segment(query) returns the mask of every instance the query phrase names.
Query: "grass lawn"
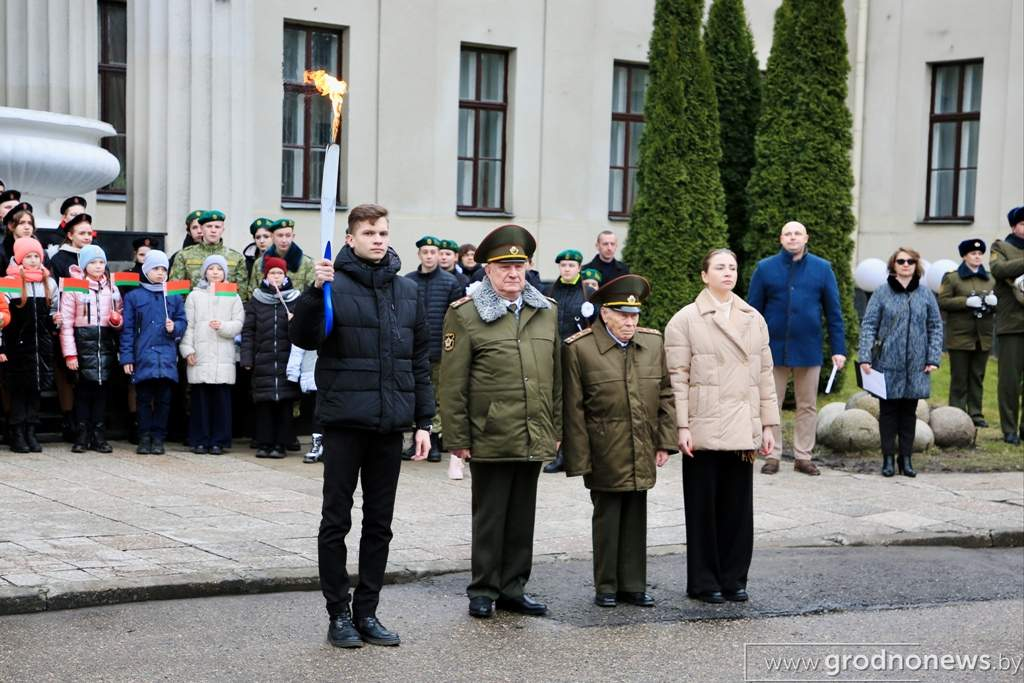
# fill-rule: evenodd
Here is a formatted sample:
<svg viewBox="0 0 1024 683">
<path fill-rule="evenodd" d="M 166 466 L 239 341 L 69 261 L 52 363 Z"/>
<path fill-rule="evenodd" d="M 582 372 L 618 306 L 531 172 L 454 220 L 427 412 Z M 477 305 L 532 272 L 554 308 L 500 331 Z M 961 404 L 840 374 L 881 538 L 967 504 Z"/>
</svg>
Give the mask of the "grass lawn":
<svg viewBox="0 0 1024 683">
<path fill-rule="evenodd" d="M 932 472 L 946 471 L 967 472 L 1002 471 L 1024 471 L 1024 447 L 1011 445 L 1002 441 L 996 392 L 997 378 L 997 362 L 993 359 L 989 363 L 985 378 L 983 400 L 983 413 L 990 427 L 978 430 L 976 446 L 972 449 L 946 449 L 932 448 L 926 453 L 914 455 L 914 465 L 916 470 Z M 881 467 L 881 452 L 838 454 L 822 446 L 815 446 L 815 459 L 835 468 L 876 473 Z M 944 356 L 941 367 L 932 375 L 932 391 L 928 403 L 934 407 L 948 405 L 950 377 L 948 359 Z M 843 390 L 828 395 L 820 394 L 818 400 L 819 408 L 830 402 L 844 402 L 858 390 L 852 363 L 848 363 L 842 372 L 845 376 Z M 787 452 L 791 452 L 794 410 L 783 410 L 784 444 Z M 832 369 L 823 367 L 823 373 Z"/>
</svg>

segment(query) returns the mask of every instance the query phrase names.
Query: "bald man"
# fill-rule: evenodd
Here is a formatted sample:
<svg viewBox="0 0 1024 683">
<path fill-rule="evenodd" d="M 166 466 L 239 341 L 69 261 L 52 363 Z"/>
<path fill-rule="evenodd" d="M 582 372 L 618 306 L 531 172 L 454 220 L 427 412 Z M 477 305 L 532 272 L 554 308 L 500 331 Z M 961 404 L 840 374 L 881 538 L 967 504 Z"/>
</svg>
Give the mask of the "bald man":
<svg viewBox="0 0 1024 683">
<path fill-rule="evenodd" d="M 811 460 L 815 441 L 817 392 L 823 357 L 823 312 L 827 322 L 832 364 L 841 370 L 846 360 L 844 328 L 837 282 L 830 263 L 808 251 L 809 236 L 805 226 L 794 220 L 783 225 L 780 236 L 781 249 L 778 253 L 759 262 L 750 282 L 748 301 L 764 316 L 769 329 L 776 387 L 780 409 L 785 396 L 789 376 L 793 377 L 796 408 L 794 443 L 795 470 L 811 476 L 821 474 Z M 782 449 L 781 427 L 775 427 L 775 446 L 762 468 L 762 474 L 774 474 L 778 472 Z"/>
</svg>

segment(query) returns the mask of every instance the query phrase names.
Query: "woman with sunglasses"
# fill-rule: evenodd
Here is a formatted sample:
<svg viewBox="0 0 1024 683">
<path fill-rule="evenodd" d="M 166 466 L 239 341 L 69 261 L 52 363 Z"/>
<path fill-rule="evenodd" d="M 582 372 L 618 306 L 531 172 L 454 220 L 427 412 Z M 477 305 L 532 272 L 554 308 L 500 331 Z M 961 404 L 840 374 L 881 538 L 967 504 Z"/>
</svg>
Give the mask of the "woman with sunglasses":
<svg viewBox="0 0 1024 683">
<path fill-rule="evenodd" d="M 923 270 L 919 253 L 913 249 L 901 247 L 888 260 L 888 283 L 879 288 L 871 297 L 861 323 L 859 355 L 861 372 L 865 374 L 880 370 L 885 376 L 886 398 L 880 400 L 880 433 L 883 458 L 882 475 L 889 478 L 894 475 L 894 462 L 902 476 L 916 477 L 911 460 L 916 424 L 917 400 L 930 397 L 930 376 L 939 366 L 943 342 L 943 326 L 937 301 L 929 288 L 921 285 Z"/>
</svg>

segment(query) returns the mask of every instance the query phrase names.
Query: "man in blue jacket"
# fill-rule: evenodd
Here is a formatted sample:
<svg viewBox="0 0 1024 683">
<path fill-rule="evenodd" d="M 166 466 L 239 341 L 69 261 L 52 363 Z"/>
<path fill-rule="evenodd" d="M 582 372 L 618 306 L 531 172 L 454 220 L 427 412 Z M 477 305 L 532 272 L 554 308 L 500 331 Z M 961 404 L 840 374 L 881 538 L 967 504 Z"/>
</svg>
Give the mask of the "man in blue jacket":
<svg viewBox="0 0 1024 683">
<path fill-rule="evenodd" d="M 780 237 L 782 248 L 778 254 L 760 261 L 751 279 L 748 302 L 764 315 L 769 331 L 776 387 L 780 408 L 785 396 L 789 375 L 793 376 L 796 407 L 794 444 L 795 470 L 811 476 L 821 474 L 811 460 L 815 440 L 817 392 L 822 362 L 823 335 L 822 316 L 823 308 L 827 323 L 833 364 L 841 370 L 846 360 L 844 326 L 836 278 L 828 261 L 810 253 L 807 248 L 808 234 L 804 225 L 792 220 L 783 226 Z M 775 448 L 762 467 L 762 474 L 774 474 L 778 472 L 782 448 L 781 427 L 775 427 Z"/>
</svg>

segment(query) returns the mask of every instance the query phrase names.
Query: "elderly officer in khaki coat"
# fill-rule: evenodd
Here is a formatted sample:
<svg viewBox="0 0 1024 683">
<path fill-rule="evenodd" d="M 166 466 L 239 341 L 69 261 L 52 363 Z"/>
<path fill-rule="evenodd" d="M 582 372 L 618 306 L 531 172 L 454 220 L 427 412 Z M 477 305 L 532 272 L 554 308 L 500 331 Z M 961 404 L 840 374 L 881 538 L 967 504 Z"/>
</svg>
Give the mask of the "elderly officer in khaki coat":
<svg viewBox="0 0 1024 683">
<path fill-rule="evenodd" d="M 561 343 L 556 304 L 526 282 L 526 264 L 537 246 L 530 232 L 517 225 L 504 225 L 492 231 L 477 247 L 476 260 L 485 264 L 485 278 L 471 294 L 451 304 L 444 320 L 439 393 L 445 444 L 452 454 L 470 462 L 472 482 L 472 580 L 467 589 L 470 616 L 490 618 L 495 601 L 498 608 L 533 615 L 546 614 L 546 607 L 523 592 L 531 571 L 537 481 L 542 463 L 553 458 L 561 437 L 562 421 Z"/>
<path fill-rule="evenodd" d="M 595 605 L 614 608 L 618 599 L 637 606 L 652 607 L 656 602 L 646 591 L 646 492 L 656 484 L 656 467 L 662 467 L 676 447 L 675 407 L 660 331 L 636 326 L 642 306 L 651 291 L 647 280 L 637 275 L 624 275 L 607 283 L 592 296 L 591 302 L 600 308 L 600 317 L 593 326 L 567 338 L 563 351 L 563 444 L 568 476 L 583 476 L 594 506 L 592 522 Z"/>
</svg>

